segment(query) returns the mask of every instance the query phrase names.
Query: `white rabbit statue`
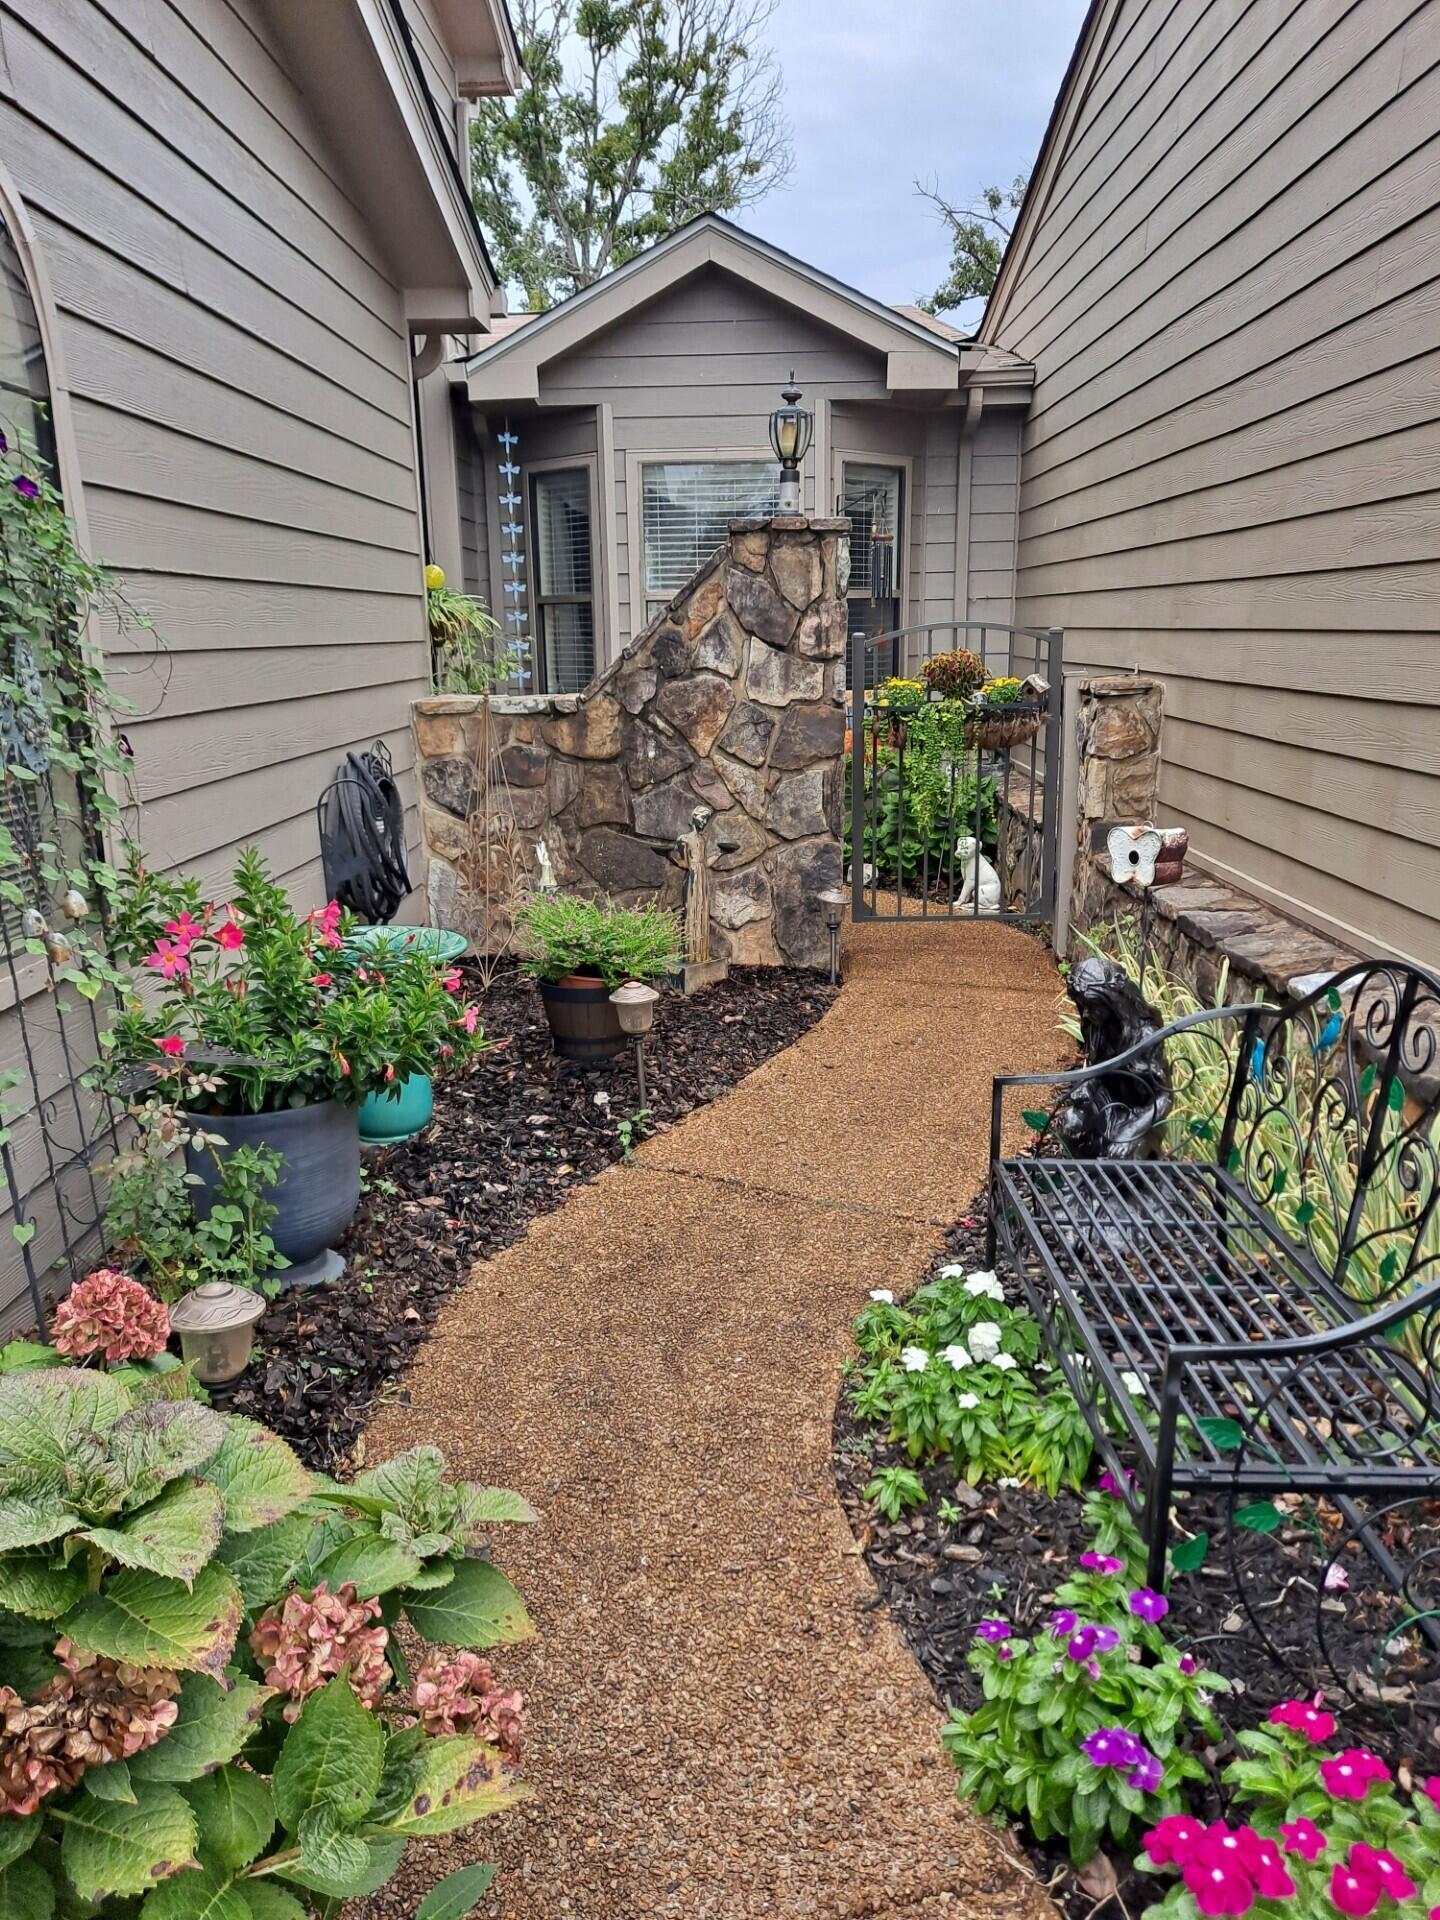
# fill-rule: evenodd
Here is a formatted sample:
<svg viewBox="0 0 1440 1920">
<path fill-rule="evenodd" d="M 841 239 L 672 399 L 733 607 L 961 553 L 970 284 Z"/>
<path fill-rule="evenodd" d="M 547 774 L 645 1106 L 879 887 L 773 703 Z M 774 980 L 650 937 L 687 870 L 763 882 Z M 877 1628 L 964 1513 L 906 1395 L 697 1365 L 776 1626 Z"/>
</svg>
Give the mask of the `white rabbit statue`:
<svg viewBox="0 0 1440 1920">
<path fill-rule="evenodd" d="M 970 904 L 978 891 L 978 910 L 980 914 L 998 914 L 1001 910 L 1001 884 L 997 871 L 980 851 L 974 836 L 963 836 L 956 841 L 955 854 L 964 864 L 964 883 L 956 905 L 964 907 Z"/>
</svg>

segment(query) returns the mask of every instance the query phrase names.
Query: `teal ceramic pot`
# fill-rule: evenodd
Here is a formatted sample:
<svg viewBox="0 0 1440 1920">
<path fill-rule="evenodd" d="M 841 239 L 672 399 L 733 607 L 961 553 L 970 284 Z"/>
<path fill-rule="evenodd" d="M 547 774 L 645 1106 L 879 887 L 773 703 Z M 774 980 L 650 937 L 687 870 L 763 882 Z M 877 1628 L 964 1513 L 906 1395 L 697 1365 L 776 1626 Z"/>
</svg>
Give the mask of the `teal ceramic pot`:
<svg viewBox="0 0 1440 1920">
<path fill-rule="evenodd" d="M 433 1116 L 433 1090 L 430 1076 L 416 1073 L 401 1083 L 398 1095 L 392 1098 L 378 1093 L 367 1096 L 359 1106 L 359 1130 L 361 1141 L 390 1144 L 410 1138 L 426 1126 Z"/>
<path fill-rule="evenodd" d="M 416 949 L 432 957 L 439 963 L 447 963 L 458 959 L 465 953 L 467 942 L 463 935 L 440 928 L 404 925 L 368 925 L 354 928 L 347 937 L 347 944 L 368 953 L 399 947 L 405 950 Z"/>
</svg>

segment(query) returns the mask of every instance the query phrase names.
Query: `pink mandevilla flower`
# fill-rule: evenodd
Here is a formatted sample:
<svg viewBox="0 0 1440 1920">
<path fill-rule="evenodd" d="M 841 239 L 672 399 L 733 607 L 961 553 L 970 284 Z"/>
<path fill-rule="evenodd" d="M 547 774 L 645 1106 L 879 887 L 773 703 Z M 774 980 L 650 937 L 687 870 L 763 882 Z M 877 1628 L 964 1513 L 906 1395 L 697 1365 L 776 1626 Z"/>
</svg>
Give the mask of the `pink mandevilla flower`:
<svg viewBox="0 0 1440 1920">
<path fill-rule="evenodd" d="M 332 985 L 332 976 L 324 972 L 318 972 L 310 977 L 310 984 L 318 988 L 325 988 Z"/>
<path fill-rule="evenodd" d="M 186 908 L 177 918 L 166 923 L 165 933 L 170 936 L 177 947 L 183 952 L 196 940 L 203 936 L 205 929 L 203 923 L 195 920 Z"/>
<path fill-rule="evenodd" d="M 1385 1763 L 1368 1750 L 1349 1748 L 1320 1763 L 1321 1780 L 1332 1797 L 1363 1801 L 1372 1781 L 1388 1781 L 1391 1773 Z"/>
<path fill-rule="evenodd" d="M 1328 1845 L 1327 1837 L 1309 1820 L 1302 1818 L 1293 1822 L 1282 1824 L 1279 1831 L 1282 1846 L 1286 1851 L 1298 1854 L 1308 1862 L 1313 1862 Z"/>
<path fill-rule="evenodd" d="M 434 1736 L 468 1734 L 497 1746 L 510 1763 L 519 1761 L 523 1699 L 518 1691 L 497 1688 L 489 1661 L 472 1652 L 461 1651 L 449 1662 L 437 1655 L 430 1658 L 417 1672 L 414 1689 L 415 1705 L 425 1732 Z"/>
<path fill-rule="evenodd" d="M 479 1020 L 479 1012 L 477 1006 L 471 1005 L 465 1008 L 462 1017 L 462 1025 L 467 1035 L 474 1036 Z"/>
<path fill-rule="evenodd" d="M 250 1646 L 265 1669 L 265 1683 L 290 1695 L 283 1716 L 292 1723 L 299 1715 L 305 1698 L 341 1671 L 347 1669 L 350 1686 L 361 1704 L 372 1709 L 392 1676 L 385 1655 L 389 1634 L 381 1622 L 379 1599 L 357 1600 L 355 1585 L 346 1582 L 333 1595 L 322 1581 L 308 1598 L 303 1593 L 291 1593 L 277 1610 L 274 1606 L 261 1616 L 250 1636 Z"/>
<path fill-rule="evenodd" d="M 464 976 L 458 968 L 453 968 L 444 973 L 441 978 L 441 984 L 445 991 L 451 993 L 459 992 L 463 985 Z"/>
<path fill-rule="evenodd" d="M 179 1035 L 171 1035 L 157 1039 L 155 1043 L 158 1050 L 172 1058 L 178 1058 L 182 1056 L 185 1050 L 185 1042 Z"/>
<path fill-rule="evenodd" d="M 1343 1914 L 1354 1920 L 1364 1920 L 1377 1906 L 1383 1892 L 1379 1879 L 1370 1872 L 1337 1862 L 1332 1869 L 1329 1890 L 1332 1903 Z"/>
<path fill-rule="evenodd" d="M 165 1348 L 171 1332 L 167 1308 L 129 1275 L 104 1267 L 76 1284 L 55 1310 L 52 1325 L 52 1343 L 61 1353 L 74 1360 L 100 1354 L 110 1363 L 151 1358 Z"/>
<path fill-rule="evenodd" d="M 245 936 L 243 927 L 239 921 L 233 917 L 231 910 L 227 908 L 227 918 L 223 920 L 215 932 L 216 943 L 222 948 L 233 951 L 243 946 Z"/>
<path fill-rule="evenodd" d="M 189 962 L 187 956 L 188 943 L 182 944 L 166 939 L 158 939 L 155 948 L 144 960 L 145 968 L 158 972 L 167 981 L 184 978 L 189 973 Z"/>
<path fill-rule="evenodd" d="M 1281 1703 L 1272 1709 L 1268 1717 L 1271 1724 L 1281 1725 L 1304 1733 L 1310 1744 L 1321 1744 L 1334 1736 L 1336 1721 L 1333 1715 L 1319 1710 L 1316 1705 L 1300 1700 L 1290 1700 Z"/>
</svg>

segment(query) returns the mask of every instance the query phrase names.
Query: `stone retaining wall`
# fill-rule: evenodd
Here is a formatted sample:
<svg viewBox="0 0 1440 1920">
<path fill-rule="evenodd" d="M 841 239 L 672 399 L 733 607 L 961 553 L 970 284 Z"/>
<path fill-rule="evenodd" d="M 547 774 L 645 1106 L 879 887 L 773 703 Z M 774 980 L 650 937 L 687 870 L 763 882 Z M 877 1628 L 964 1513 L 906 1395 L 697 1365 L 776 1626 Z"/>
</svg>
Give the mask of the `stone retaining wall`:
<svg viewBox="0 0 1440 1920">
<path fill-rule="evenodd" d="M 845 624 L 840 552 L 849 521 L 795 517 L 731 522 L 729 545 L 722 547 L 624 653 L 580 695 L 493 697 L 502 784 L 491 783 L 491 812 L 512 822 L 530 870 L 537 871 L 542 841 L 561 889 L 612 896 L 625 904 L 681 904 L 685 877 L 674 846 L 698 805 L 714 810 L 703 834 L 709 855 L 711 952 L 739 963 L 821 966 L 829 949 L 817 893 L 840 882 Z M 437 924 L 460 924 L 457 902 L 467 829 L 481 798 L 479 696 L 432 696 L 413 706 L 430 913 Z"/>
</svg>

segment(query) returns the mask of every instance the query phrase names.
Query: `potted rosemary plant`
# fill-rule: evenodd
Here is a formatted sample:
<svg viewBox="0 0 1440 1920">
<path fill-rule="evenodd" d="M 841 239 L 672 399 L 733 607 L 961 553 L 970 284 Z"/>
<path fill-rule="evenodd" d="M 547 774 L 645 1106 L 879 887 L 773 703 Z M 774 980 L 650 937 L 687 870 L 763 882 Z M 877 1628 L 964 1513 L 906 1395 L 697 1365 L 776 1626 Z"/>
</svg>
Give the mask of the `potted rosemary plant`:
<svg viewBox="0 0 1440 1920">
<path fill-rule="evenodd" d="M 518 916 L 526 953 L 524 966 L 538 982 L 557 1052 L 567 1058 L 595 1061 L 621 1052 L 626 1039 L 608 995 L 628 980 L 655 981 L 677 970 L 683 957 L 679 917 L 670 910 L 653 907 L 627 909 L 610 902 L 554 893 L 535 894 Z"/>
</svg>

